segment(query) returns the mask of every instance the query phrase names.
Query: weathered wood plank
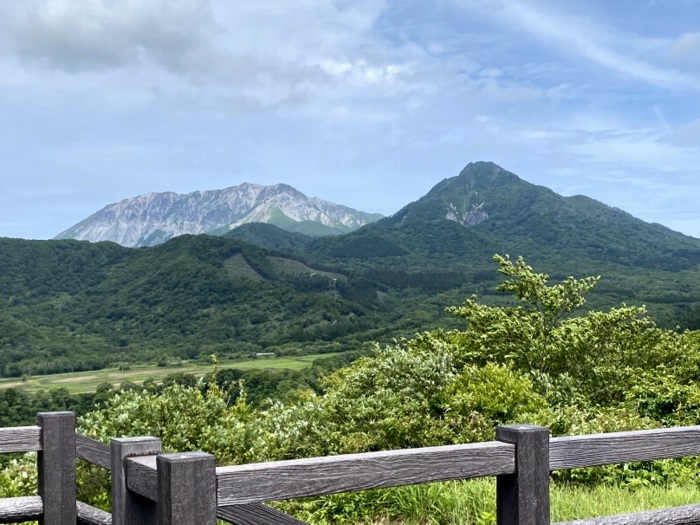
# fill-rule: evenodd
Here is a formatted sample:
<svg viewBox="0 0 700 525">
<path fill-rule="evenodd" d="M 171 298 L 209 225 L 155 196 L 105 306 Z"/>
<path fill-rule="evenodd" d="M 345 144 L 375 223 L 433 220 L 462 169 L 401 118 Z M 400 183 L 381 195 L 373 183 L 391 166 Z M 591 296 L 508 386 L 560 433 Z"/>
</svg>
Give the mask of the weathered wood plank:
<svg viewBox="0 0 700 525">
<path fill-rule="evenodd" d="M 110 446 L 78 433 L 76 436 L 76 454 L 78 458 L 105 469 L 111 470 L 111 465 Z"/>
<path fill-rule="evenodd" d="M 156 502 L 158 498 L 158 480 L 156 460 L 156 456 L 144 456 L 142 457 L 133 457 L 127 458 L 125 462 L 126 468 L 126 483 L 129 490 L 149 499 Z"/>
<path fill-rule="evenodd" d="M 506 425 L 497 427 L 496 436 L 499 441 L 515 445 L 517 473 L 497 476 L 497 525 L 548 525 L 550 521 L 549 464 L 549 432 L 547 428 L 529 425 Z"/>
<path fill-rule="evenodd" d="M 120 438 L 112 439 L 110 445 L 111 468 L 112 474 L 111 482 L 112 518 L 114 525 L 132 525 L 152 523 L 157 523 L 157 511 L 155 503 L 150 499 L 144 497 L 127 489 L 125 460 L 130 457 L 151 455 L 155 455 L 161 452 L 161 440 L 153 437 L 137 437 L 135 438 Z"/>
<path fill-rule="evenodd" d="M 77 520 L 76 501 L 76 449 L 75 414 L 71 412 L 46 412 L 37 414 L 37 422 L 42 430 L 42 449 L 37 453 L 38 471 L 38 488 L 39 495 L 42 499 L 44 509 L 43 518 L 38 521 L 42 525 L 75 525 Z"/>
<path fill-rule="evenodd" d="M 560 522 L 553 525 L 700 525 L 700 505 L 695 504 L 678 507 L 655 510 L 623 515 L 610 516 L 580 520 L 568 522 Z"/>
<path fill-rule="evenodd" d="M 157 456 L 158 481 L 157 520 L 158 525 L 215 525 L 217 504 L 216 495 L 216 474 L 215 459 L 213 455 L 202 452 L 188 452 L 186 453 L 164 454 Z"/>
<path fill-rule="evenodd" d="M 554 438 L 550 442 L 550 470 L 555 470 L 612 464 L 700 455 L 700 426 L 623 432 Z"/>
<path fill-rule="evenodd" d="M 77 502 L 78 525 L 112 525 L 112 515 L 109 513 L 91 506 L 82 502 Z"/>
<path fill-rule="evenodd" d="M 470 444 L 345 455 L 242 465 L 217 468 L 218 492 L 218 505 L 223 506 L 286 499 L 376 488 L 382 488 L 428 482 L 489 476 L 513 473 L 515 469 L 514 445 L 496 442 Z"/>
<path fill-rule="evenodd" d="M 13 523 L 39 519 L 43 514 L 43 503 L 41 497 L 37 496 L 31 496 L 29 497 L 24 497 L 6 498 L 0 499 L 0 523 Z"/>
<path fill-rule="evenodd" d="M 217 518 L 225 520 L 236 525 L 307 525 L 306 523 L 275 509 L 271 508 L 259 503 L 236 505 L 217 508 Z"/>
<path fill-rule="evenodd" d="M 0 428 L 0 453 L 18 452 L 39 451 L 41 448 L 41 429 L 37 426 L 26 426 L 22 427 Z"/>
</svg>

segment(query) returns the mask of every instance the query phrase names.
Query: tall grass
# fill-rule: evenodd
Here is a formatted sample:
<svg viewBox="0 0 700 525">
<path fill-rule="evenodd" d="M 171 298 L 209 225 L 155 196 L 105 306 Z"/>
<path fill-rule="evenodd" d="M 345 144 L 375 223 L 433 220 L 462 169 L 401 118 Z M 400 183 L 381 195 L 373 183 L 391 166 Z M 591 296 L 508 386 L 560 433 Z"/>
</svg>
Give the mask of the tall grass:
<svg viewBox="0 0 700 525">
<path fill-rule="evenodd" d="M 385 492 L 381 507 L 390 520 L 413 525 L 433 525 L 464 524 L 487 525 L 495 522 L 496 515 L 495 498 L 495 480 L 475 480 L 467 482 L 451 482 L 409 486 L 399 488 Z"/>
<path fill-rule="evenodd" d="M 588 488 L 569 486 L 553 485 L 551 492 L 552 522 L 563 521 L 599 516 L 638 512 L 646 510 L 700 503 L 700 489 L 697 485 L 689 484 L 672 484 L 664 486 L 653 485 L 631 488 L 624 486 L 601 485 Z"/>
<path fill-rule="evenodd" d="M 384 492 L 380 498 L 383 516 L 377 523 L 416 525 L 491 525 L 496 523 L 495 490 L 495 479 L 464 481 L 402 487 Z M 551 489 L 551 522 L 565 521 L 600 516 L 631 513 L 646 510 L 677 506 L 700 502 L 700 488 L 694 484 L 679 485 L 630 487 L 605 485 L 586 487 L 561 484 L 552 484 Z"/>
</svg>

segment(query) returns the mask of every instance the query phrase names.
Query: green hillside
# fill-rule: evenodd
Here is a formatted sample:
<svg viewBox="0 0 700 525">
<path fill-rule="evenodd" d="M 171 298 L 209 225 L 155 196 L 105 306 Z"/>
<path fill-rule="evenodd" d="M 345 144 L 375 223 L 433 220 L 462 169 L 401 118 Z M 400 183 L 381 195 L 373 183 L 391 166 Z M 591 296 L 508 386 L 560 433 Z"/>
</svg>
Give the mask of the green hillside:
<svg viewBox="0 0 700 525">
<path fill-rule="evenodd" d="M 262 351 L 275 351 L 282 354 L 319 353 L 359 348 L 362 342 L 392 333 L 397 325 L 384 323 L 388 318 L 374 286 L 345 274 L 328 272 L 236 240 L 207 236 L 182 236 L 154 248 L 128 249 L 109 244 L 63 241 L 41 242 L 1 239 L 3 287 L 0 291 L 0 369 L 4 376 L 99 369 L 112 363 L 142 361 L 156 362 L 165 357 L 192 358 L 199 355 L 246 356 Z"/>
<path fill-rule="evenodd" d="M 648 224 L 622 211 L 583 196 L 563 197 L 544 187 L 533 185 L 491 163 L 480 162 L 468 165 L 458 176 L 441 181 L 428 194 L 389 217 L 345 236 L 319 239 L 300 249 L 310 260 L 374 279 L 389 286 L 420 281 L 435 288 L 448 289 L 457 286 L 452 282 L 461 276 L 462 289 L 487 293 L 495 282 L 496 275 L 491 268 L 491 256 L 495 253 L 522 254 L 556 278 L 563 278 L 569 275 L 601 275 L 603 279 L 592 304 L 610 305 L 620 301 L 650 305 L 652 311 L 661 321 L 671 323 L 679 312 L 700 300 L 698 266 L 700 262 L 700 240 L 688 237 L 657 224 Z"/>
<path fill-rule="evenodd" d="M 545 188 L 533 185 L 489 162 L 468 165 L 458 176 L 441 181 L 428 194 L 389 217 L 348 234 L 315 239 L 267 225 L 245 225 L 222 237 L 185 235 L 153 248 L 127 249 L 111 243 L 0 239 L 0 373 L 5 376 L 85 370 L 122 362 L 159 362 L 165 357 L 191 358 L 198 355 L 247 356 L 262 351 L 284 354 L 315 353 L 358 349 L 375 341 L 384 342 L 430 328 L 455 326 L 456 321 L 443 314 L 445 307 L 460 304 L 474 292 L 489 304 L 503 304 L 506 299 L 494 290 L 500 279 L 492 264 L 493 253 L 523 255 L 556 280 L 572 276 L 600 275 L 602 279 L 588 305 L 599 308 L 622 304 L 648 304 L 651 315 L 664 326 L 696 326 L 700 317 L 700 241 L 638 219 L 585 197 L 562 197 Z"/>
<path fill-rule="evenodd" d="M 280 250 L 298 248 L 312 241 L 314 237 L 301 233 L 297 233 L 284 230 L 277 226 L 265 223 L 247 223 L 236 228 L 223 235 L 227 238 L 236 239 L 268 249 L 273 250 Z"/>
</svg>

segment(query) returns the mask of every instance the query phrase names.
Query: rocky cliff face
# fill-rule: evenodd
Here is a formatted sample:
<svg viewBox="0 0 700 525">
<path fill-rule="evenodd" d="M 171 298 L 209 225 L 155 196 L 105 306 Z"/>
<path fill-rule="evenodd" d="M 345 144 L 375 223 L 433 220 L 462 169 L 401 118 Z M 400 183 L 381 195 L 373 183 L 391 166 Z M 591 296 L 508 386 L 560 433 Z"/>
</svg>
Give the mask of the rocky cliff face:
<svg viewBox="0 0 700 525">
<path fill-rule="evenodd" d="M 222 190 L 200 191 L 187 194 L 178 194 L 170 192 L 145 194 L 109 205 L 58 235 L 55 239 L 73 239 L 94 241 L 112 241 L 125 246 L 131 247 L 156 245 L 176 236 L 186 234 L 222 234 L 239 225 L 251 222 L 266 222 L 293 231 L 333 234 L 348 232 L 381 218 L 379 214 L 369 214 L 316 198 L 310 198 L 290 186 L 282 184 L 267 186 L 245 183 Z"/>
</svg>

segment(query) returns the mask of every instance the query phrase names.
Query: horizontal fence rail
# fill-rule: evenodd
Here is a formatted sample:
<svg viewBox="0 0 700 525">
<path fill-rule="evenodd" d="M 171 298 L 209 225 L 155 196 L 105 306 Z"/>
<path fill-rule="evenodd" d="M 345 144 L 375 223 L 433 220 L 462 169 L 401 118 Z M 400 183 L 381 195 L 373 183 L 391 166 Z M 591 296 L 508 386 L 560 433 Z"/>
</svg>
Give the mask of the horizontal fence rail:
<svg viewBox="0 0 700 525">
<path fill-rule="evenodd" d="M 238 525 L 305 525 L 301 521 L 262 504 L 263 502 L 404 485 L 492 476 L 497 478 L 498 525 L 549 525 L 549 472 L 557 470 L 684 457 L 700 455 L 700 426 L 550 438 L 546 428 L 523 425 L 502 426 L 497 429 L 497 441 L 447 446 L 363 453 L 220 467 L 214 467 L 214 456 L 200 452 L 161 454 L 160 440 L 153 438 L 119 438 L 106 445 L 76 432 L 74 413 L 39 413 L 36 426 L 0 428 L 0 453 L 38 452 L 39 495 L 0 499 L 0 523 L 39 521 L 47 525 L 132 525 L 138 523 L 165 525 L 215 525 L 217 518 Z M 556 525 L 663 525 L 700 524 L 700 504 L 630 514 L 578 520 Z M 82 460 L 112 472 L 112 514 L 76 500 L 75 481 L 75 460 Z"/>
<path fill-rule="evenodd" d="M 567 522 L 561 522 L 554 525 L 662 525 L 700 525 L 700 505 L 693 504 L 678 507 L 648 511 L 636 513 L 587 519 Z"/>
<path fill-rule="evenodd" d="M 139 457 L 131 457 L 126 460 L 126 474 L 127 486 L 129 490 L 152 501 L 156 501 L 158 497 L 158 486 L 157 463 L 156 456 L 143 456 Z"/>
<path fill-rule="evenodd" d="M 43 516 L 43 502 L 41 497 L 37 496 L 5 498 L 0 499 L 0 523 L 9 523 L 22 521 L 37 520 Z"/>
<path fill-rule="evenodd" d="M 240 504 L 242 505 L 224 506 L 218 506 L 216 513 L 218 518 L 239 525 L 307 525 L 306 523 L 284 513 L 261 504 Z"/>
<path fill-rule="evenodd" d="M 26 497 L 0 498 L 0 523 L 8 523 L 37 520 L 42 518 L 44 514 L 43 503 L 42 498 L 38 496 L 30 496 Z M 111 514 L 81 502 L 76 502 L 77 522 L 82 525 L 112 525 L 112 518 Z"/>
<path fill-rule="evenodd" d="M 483 443 L 356 454 L 252 464 L 217 468 L 218 500 L 220 505 L 229 505 L 295 498 L 369 489 L 393 487 L 412 484 L 508 474 L 515 473 L 514 446 L 498 442 Z"/>
<path fill-rule="evenodd" d="M 41 450 L 41 428 L 37 426 L 28 426 L 24 427 L 4 428 L 0 429 L 0 453 L 26 452 L 33 451 L 37 451 Z"/>
<path fill-rule="evenodd" d="M 549 467 L 551 471 L 581 467 L 588 467 L 632 462 L 657 460 L 700 455 L 700 426 L 622 432 L 553 438 L 550 441 L 550 454 Z"/>
<path fill-rule="evenodd" d="M 78 501 L 77 504 L 77 509 L 78 523 L 82 525 L 112 525 L 112 514 Z"/>
<path fill-rule="evenodd" d="M 76 434 L 76 456 L 80 459 L 92 464 L 98 466 L 107 470 L 111 470 L 111 457 L 110 446 L 90 438 L 81 434 Z"/>
</svg>

